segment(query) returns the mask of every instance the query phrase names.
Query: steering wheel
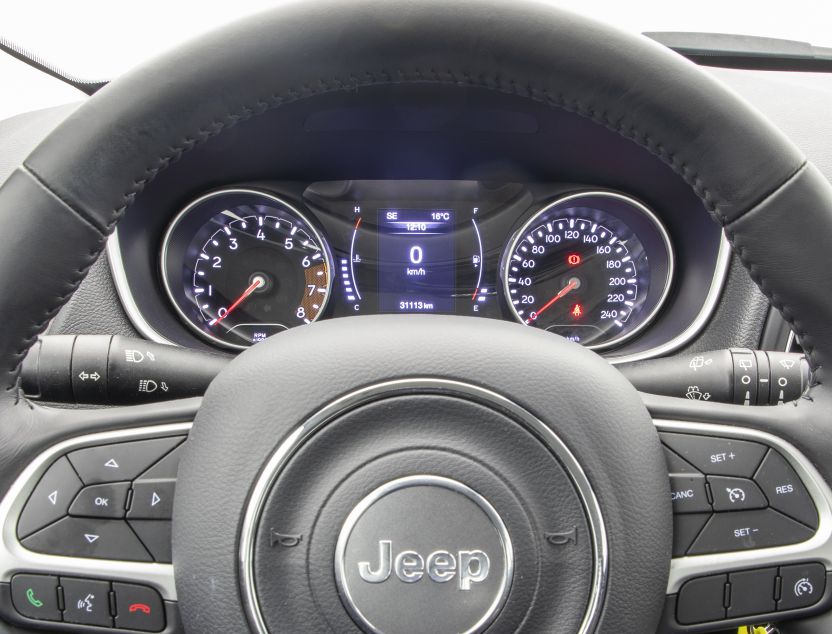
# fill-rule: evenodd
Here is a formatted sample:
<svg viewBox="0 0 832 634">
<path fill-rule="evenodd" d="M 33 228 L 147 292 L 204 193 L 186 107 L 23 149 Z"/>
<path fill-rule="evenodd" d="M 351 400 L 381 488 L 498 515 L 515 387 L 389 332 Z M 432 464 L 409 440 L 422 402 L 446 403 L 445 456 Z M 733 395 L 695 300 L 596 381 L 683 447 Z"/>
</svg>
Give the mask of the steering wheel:
<svg viewBox="0 0 832 634">
<path fill-rule="evenodd" d="M 361 0 L 354 2 L 291 2 L 191 42 L 116 80 L 87 101 L 41 143 L 0 189 L 4 231 L 0 233 L 0 358 L 2 362 L 0 491 L 6 492 L 38 453 L 75 435 L 186 420 L 195 402 L 100 410 L 55 409 L 28 402 L 17 387 L 21 360 L 100 255 L 109 234 L 149 182 L 190 149 L 263 113 L 326 93 L 389 86 L 482 88 L 576 113 L 631 140 L 664 161 L 695 191 L 761 289 L 800 337 L 814 374 L 814 385 L 800 402 L 777 407 L 753 408 L 641 395 L 600 356 L 556 336 L 509 323 L 461 317 L 383 316 L 333 320 L 291 330 L 241 353 L 214 381 L 200 405 L 180 465 L 174 512 L 173 561 L 179 610 L 188 632 L 457 631 L 650 632 L 671 621 L 682 583 L 694 577 L 728 579 L 734 570 L 817 561 L 830 568 L 829 483 L 832 479 L 829 389 L 823 383 L 823 365 L 832 352 L 832 301 L 827 290 L 832 234 L 832 187 L 786 138 L 717 81 L 657 44 L 530 0 L 443 3 Z M 657 430 L 723 437 L 735 449 L 750 443 L 789 457 L 818 507 L 820 525 L 808 541 L 791 549 L 754 549 L 732 556 L 706 555 L 671 561 L 672 519 L 667 467 Z M 816 610 L 826 609 L 828 590 Z"/>
</svg>

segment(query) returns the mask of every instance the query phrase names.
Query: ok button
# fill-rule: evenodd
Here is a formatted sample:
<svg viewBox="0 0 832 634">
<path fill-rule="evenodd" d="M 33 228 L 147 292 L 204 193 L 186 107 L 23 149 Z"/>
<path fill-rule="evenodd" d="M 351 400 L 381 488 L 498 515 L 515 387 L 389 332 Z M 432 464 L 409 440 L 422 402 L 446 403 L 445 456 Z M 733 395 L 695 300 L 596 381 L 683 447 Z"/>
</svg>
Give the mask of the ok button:
<svg viewBox="0 0 832 634">
<path fill-rule="evenodd" d="M 125 514 L 125 508 L 128 491 L 130 486 L 130 482 L 111 483 L 88 486 L 81 490 L 70 507 L 69 514 L 78 517 L 119 518 L 123 518 Z"/>
</svg>

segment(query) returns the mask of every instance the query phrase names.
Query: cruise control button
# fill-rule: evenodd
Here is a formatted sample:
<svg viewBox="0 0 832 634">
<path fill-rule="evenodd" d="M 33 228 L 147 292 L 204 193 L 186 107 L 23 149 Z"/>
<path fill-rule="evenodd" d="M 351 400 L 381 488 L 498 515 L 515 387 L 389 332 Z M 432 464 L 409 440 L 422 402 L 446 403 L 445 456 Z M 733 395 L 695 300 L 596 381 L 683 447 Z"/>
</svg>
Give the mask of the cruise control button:
<svg viewBox="0 0 832 634">
<path fill-rule="evenodd" d="M 17 530 L 19 539 L 23 539 L 40 529 L 65 516 L 72 501 L 83 485 L 70 464 L 66 458 L 62 457 L 58 460 L 45 472 L 26 503 L 19 519 Z"/>
<path fill-rule="evenodd" d="M 770 613 L 775 611 L 775 582 L 777 575 L 777 568 L 766 568 L 732 573 L 728 576 L 731 585 L 730 594 L 730 605 L 727 611 L 727 618 L 733 618 Z"/>
<path fill-rule="evenodd" d="M 826 571 L 823 565 L 816 563 L 808 563 L 799 565 L 785 566 L 780 568 L 781 584 L 781 595 L 777 605 L 777 610 L 787 610 L 811 606 L 818 602 L 824 594 L 826 582 Z"/>
<path fill-rule="evenodd" d="M 757 509 L 768 506 L 767 501 L 757 485 L 751 480 L 739 478 L 720 476 L 708 476 L 708 481 L 710 485 L 713 499 L 713 507 L 715 511 L 731 511 Z"/>
<path fill-rule="evenodd" d="M 728 513 L 716 513 L 702 531 L 687 554 L 694 555 L 764 548 L 801 542 L 811 538 L 813 532 L 803 525 L 771 509 Z"/>
<path fill-rule="evenodd" d="M 164 630 L 165 622 L 163 603 L 157 592 L 149 587 L 113 582 L 113 588 L 116 600 L 116 608 L 115 627 L 119 628 L 153 632 L 158 632 Z"/>
<path fill-rule="evenodd" d="M 22 544 L 30 550 L 42 553 L 70 556 L 133 561 L 153 561 L 138 538 L 123 520 L 110 520 L 67 517 L 23 540 Z"/>
<path fill-rule="evenodd" d="M 26 617 L 39 620 L 61 621 L 61 614 L 58 603 L 58 577 L 41 575 L 17 574 L 11 579 L 11 597 L 14 608 L 17 612 Z"/>
<path fill-rule="evenodd" d="M 673 519 L 673 556 L 676 557 L 684 556 L 702 529 L 711 517 L 711 513 L 705 513 L 701 514 L 693 514 L 675 515 Z"/>
<path fill-rule="evenodd" d="M 801 522 L 814 529 L 818 527 L 818 515 L 814 504 L 807 490 L 794 470 L 782 455 L 773 450 L 769 450 L 754 478 L 768 499 L 771 506 L 781 512 Z"/>
<path fill-rule="evenodd" d="M 85 484 L 133 480 L 182 441 L 182 436 L 153 439 L 99 446 L 77 450 L 67 456 Z"/>
<path fill-rule="evenodd" d="M 699 578 L 688 581 L 680 590 L 677 602 L 677 619 L 680 624 L 687 625 L 720 620 L 724 619 L 726 611 L 724 606 L 725 588 L 727 581 L 727 575 L 717 575 L 709 577 Z"/>
<path fill-rule="evenodd" d="M 672 508 L 674 513 L 699 513 L 712 510 L 708 501 L 705 488 L 705 476 L 700 474 L 692 474 L 688 475 L 670 475 Z"/>
<path fill-rule="evenodd" d="M 663 442 L 687 461 L 706 474 L 736 476 L 749 478 L 753 475 L 760 463 L 767 448 L 757 443 L 742 440 L 674 433 L 660 433 Z"/>
<path fill-rule="evenodd" d="M 71 623 L 112 627 L 112 622 L 109 607 L 110 582 L 61 577 L 61 584 L 64 595 L 64 621 Z"/>
<path fill-rule="evenodd" d="M 137 480 L 133 485 L 133 493 L 131 507 L 127 515 L 128 519 L 171 519 L 176 480 L 165 479 L 167 480 Z"/>
<path fill-rule="evenodd" d="M 124 518 L 126 498 L 130 487 L 130 482 L 119 483 L 94 485 L 83 488 L 72 504 L 69 511 L 70 515 L 76 516 L 110 518 Z"/>
<path fill-rule="evenodd" d="M 128 522 L 157 563 L 172 563 L 172 521 L 145 520 L 132 520 Z"/>
</svg>

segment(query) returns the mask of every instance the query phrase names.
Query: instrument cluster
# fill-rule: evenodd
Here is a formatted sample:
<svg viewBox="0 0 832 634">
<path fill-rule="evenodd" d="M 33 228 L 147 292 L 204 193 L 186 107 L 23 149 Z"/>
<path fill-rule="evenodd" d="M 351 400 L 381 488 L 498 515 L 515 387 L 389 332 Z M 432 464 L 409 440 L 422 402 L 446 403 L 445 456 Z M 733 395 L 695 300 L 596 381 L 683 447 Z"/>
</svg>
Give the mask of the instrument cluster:
<svg viewBox="0 0 832 634">
<path fill-rule="evenodd" d="M 160 249 L 160 273 L 166 293 L 180 320 L 200 337 L 220 347 L 240 350 L 276 333 L 326 318 L 379 313 L 434 313 L 512 319 L 524 325 L 550 331 L 594 349 L 610 349 L 638 335 L 660 312 L 673 286 L 675 258 L 669 234 L 657 215 L 640 201 L 622 192 L 577 188 L 556 193 L 542 200 L 522 184 L 472 181 L 347 181 L 312 182 L 297 200 L 262 185 L 216 189 L 197 198 L 176 215 L 165 232 Z"/>
</svg>

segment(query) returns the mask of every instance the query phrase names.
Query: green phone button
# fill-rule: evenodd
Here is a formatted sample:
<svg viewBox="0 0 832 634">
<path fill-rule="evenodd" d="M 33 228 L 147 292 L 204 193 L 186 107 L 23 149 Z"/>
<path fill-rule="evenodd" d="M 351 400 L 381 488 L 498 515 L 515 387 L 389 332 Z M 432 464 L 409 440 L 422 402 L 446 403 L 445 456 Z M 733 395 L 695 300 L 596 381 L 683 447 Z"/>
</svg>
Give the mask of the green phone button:
<svg viewBox="0 0 832 634">
<path fill-rule="evenodd" d="M 17 612 L 25 617 L 38 620 L 61 621 L 61 614 L 58 608 L 58 577 L 43 575 L 17 574 L 12 578 L 11 585 L 12 602 Z"/>
</svg>

